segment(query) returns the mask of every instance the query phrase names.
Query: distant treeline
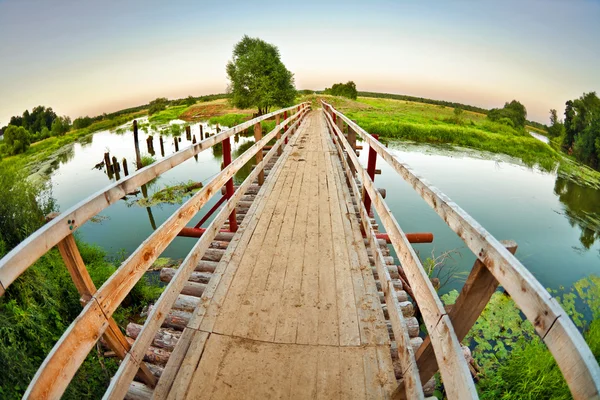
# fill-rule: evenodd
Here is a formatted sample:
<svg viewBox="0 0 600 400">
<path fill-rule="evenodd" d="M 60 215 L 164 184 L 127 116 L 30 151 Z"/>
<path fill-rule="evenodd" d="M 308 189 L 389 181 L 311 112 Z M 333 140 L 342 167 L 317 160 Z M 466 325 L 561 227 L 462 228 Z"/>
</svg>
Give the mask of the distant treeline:
<svg viewBox="0 0 600 400">
<path fill-rule="evenodd" d="M 73 121 L 67 116 L 58 116 L 51 107 L 37 106 L 30 111 L 26 109 L 21 116 L 12 116 L 8 124 L 0 129 L 0 135 L 5 139 L 0 146 L 0 156 L 17 154 L 25 152 L 32 143 L 51 137 L 64 135 L 72 129 L 84 129 L 95 123 L 115 119 L 124 115 L 135 113 L 144 110 L 159 111 L 169 106 L 190 105 L 200 102 L 205 102 L 228 97 L 228 94 L 212 94 L 198 97 L 190 96 L 186 98 L 170 100 L 162 97 L 146 104 L 121 110 L 111 113 L 106 113 L 93 117 L 86 116 L 77 118 Z"/>
</svg>

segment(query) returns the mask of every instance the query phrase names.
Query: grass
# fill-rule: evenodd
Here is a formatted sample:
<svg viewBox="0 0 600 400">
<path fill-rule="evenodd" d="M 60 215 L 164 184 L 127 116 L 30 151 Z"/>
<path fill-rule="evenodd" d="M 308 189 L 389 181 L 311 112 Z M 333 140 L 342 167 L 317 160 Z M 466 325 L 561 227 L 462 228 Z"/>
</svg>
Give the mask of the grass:
<svg viewBox="0 0 600 400">
<path fill-rule="evenodd" d="M 180 106 L 171 106 L 162 111 L 159 112 L 149 117 L 149 123 L 154 124 L 161 125 L 169 123 L 169 121 L 179 118 L 189 107 L 186 105 L 182 105 Z"/>
<path fill-rule="evenodd" d="M 311 101 L 314 109 L 320 106 L 321 98 L 349 117 L 368 132 L 386 138 L 438 144 L 448 144 L 511 156 L 531 167 L 537 166 L 545 171 L 556 171 L 559 175 L 585 185 L 600 188 L 600 173 L 577 163 L 556 149 L 530 136 L 526 129 L 515 129 L 509 126 L 488 120 L 485 114 L 464 110 L 458 119 L 454 114 L 454 108 L 446 106 L 390 99 L 359 97 L 356 101 L 344 98 L 323 95 L 302 96 L 301 101 Z"/>
<path fill-rule="evenodd" d="M 248 114 L 232 113 L 223 115 L 210 117 L 208 121 L 211 124 L 219 124 L 220 127 L 232 127 L 240 124 L 251 119 L 251 115 Z"/>
<path fill-rule="evenodd" d="M 154 163 L 156 160 L 157 159 L 152 156 L 147 154 L 145 154 L 141 156 L 140 161 L 143 167 L 145 167 Z"/>
</svg>

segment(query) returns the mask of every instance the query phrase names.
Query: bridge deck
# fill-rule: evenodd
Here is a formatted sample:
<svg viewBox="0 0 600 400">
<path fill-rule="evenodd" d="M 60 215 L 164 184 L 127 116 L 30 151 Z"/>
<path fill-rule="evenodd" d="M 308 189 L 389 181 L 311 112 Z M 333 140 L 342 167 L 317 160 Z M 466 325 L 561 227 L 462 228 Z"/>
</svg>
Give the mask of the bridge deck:
<svg viewBox="0 0 600 400">
<path fill-rule="evenodd" d="M 180 368 L 168 366 L 156 392 L 167 391 L 170 396 L 204 399 L 243 398 L 387 398 L 396 386 L 389 346 L 389 338 L 375 283 L 346 181 L 322 114 L 313 111 L 304 122 L 266 181 L 240 229 L 220 263 L 172 358 L 184 358 Z M 163 385 L 169 381 L 174 383 L 169 388 Z"/>
</svg>

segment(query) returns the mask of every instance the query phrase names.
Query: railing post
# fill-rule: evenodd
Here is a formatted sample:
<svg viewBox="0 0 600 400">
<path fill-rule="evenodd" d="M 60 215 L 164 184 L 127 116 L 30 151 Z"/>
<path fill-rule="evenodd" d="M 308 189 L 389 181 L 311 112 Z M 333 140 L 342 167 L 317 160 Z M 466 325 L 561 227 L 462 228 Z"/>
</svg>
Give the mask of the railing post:
<svg viewBox="0 0 600 400">
<path fill-rule="evenodd" d="M 375 149 L 371 145 L 369 148 L 367 168 L 367 173 L 374 183 L 375 176 L 377 153 Z M 363 201 L 368 214 L 372 213 L 371 212 L 371 200 L 367 192 L 363 183 Z M 375 134 L 371 135 L 377 140 L 379 139 L 379 136 Z"/>
<path fill-rule="evenodd" d="M 228 137 L 222 142 L 223 152 L 223 169 L 230 165 L 232 161 L 231 154 L 231 145 L 230 138 Z M 231 232 L 236 232 L 238 227 L 237 225 L 236 212 L 234 207 L 229 217 L 229 228 Z M 230 178 L 226 183 L 226 198 L 229 199 L 233 196 L 234 192 L 234 187 L 233 178 Z"/>
<path fill-rule="evenodd" d="M 200 136 L 200 141 L 203 141 L 204 139 L 203 131 L 203 127 L 201 123 L 199 126 Z"/>
<path fill-rule="evenodd" d="M 347 125 L 348 134 L 347 135 L 347 139 L 352 149 L 352 150 L 356 152 L 356 133 L 352 128 L 350 125 Z M 348 156 L 348 163 L 352 172 L 356 172 L 353 164 L 351 162 L 349 154 Z"/>
<path fill-rule="evenodd" d="M 288 115 L 287 111 L 284 111 L 284 121 L 287 120 L 288 116 Z M 284 126 L 284 133 L 287 129 L 287 122 Z M 287 135 L 285 139 L 285 144 L 287 145 L 288 142 Z"/>
<path fill-rule="evenodd" d="M 96 292 L 96 288 L 88 272 L 78 249 L 73 235 L 69 234 L 61 241 L 57 245 L 59 251 L 78 292 L 81 296 L 80 301 L 83 306 L 88 303 Z M 106 330 L 103 336 L 110 348 L 122 359 L 123 359 L 131 347 L 113 318 L 108 319 L 109 326 Z M 140 376 L 145 383 L 153 387 L 156 385 L 156 379 L 144 362 L 140 361 L 140 368 L 141 372 Z M 47 219 L 51 219 L 57 215 L 50 215 Z M 75 221 L 71 219 L 70 224 L 74 225 Z"/>
<path fill-rule="evenodd" d="M 262 128 L 260 122 L 254 125 L 254 132 L 255 142 L 261 141 L 262 137 Z M 256 154 L 255 158 L 256 160 L 256 164 L 258 165 L 263 159 L 263 149 L 261 148 Z M 261 185 L 264 183 L 264 170 L 265 169 L 261 170 L 258 176 L 258 184 Z M 283 117 L 286 118 L 286 112 Z"/>
<path fill-rule="evenodd" d="M 276 140 L 278 143 L 281 138 L 281 132 L 283 128 L 279 130 L 276 137 Z M 276 117 L 276 125 L 279 126 L 280 122 L 280 115 L 282 114 L 277 114 Z M 279 146 L 277 152 L 278 156 L 282 154 L 282 146 Z"/>
</svg>

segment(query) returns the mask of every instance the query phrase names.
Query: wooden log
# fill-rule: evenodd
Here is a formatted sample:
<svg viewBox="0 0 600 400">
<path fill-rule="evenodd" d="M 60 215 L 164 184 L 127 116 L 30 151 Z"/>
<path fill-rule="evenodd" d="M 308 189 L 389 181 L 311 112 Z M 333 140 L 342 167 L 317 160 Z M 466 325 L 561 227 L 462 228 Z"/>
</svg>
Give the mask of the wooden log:
<svg viewBox="0 0 600 400">
<path fill-rule="evenodd" d="M 163 137 L 161 136 L 159 136 L 159 141 L 160 145 L 161 155 L 163 158 L 165 155 L 164 148 L 164 144 Z"/>
<path fill-rule="evenodd" d="M 211 248 L 207 249 L 202 258 L 202 260 L 211 261 L 220 261 L 222 257 L 225 252 L 225 250 L 219 249 L 209 249 Z"/>
<path fill-rule="evenodd" d="M 153 392 L 153 390 L 144 384 L 139 382 L 133 381 L 130 385 L 125 396 L 125 400 L 151 400 Z"/>
<path fill-rule="evenodd" d="M 152 342 L 152 346 L 163 349 L 167 351 L 172 352 L 181 336 L 181 332 L 162 328 L 157 332 L 153 341 Z M 143 326 L 138 324 L 132 323 L 127 324 L 126 332 L 127 336 L 133 339 L 137 338 Z"/>
<path fill-rule="evenodd" d="M 192 272 L 187 281 L 201 283 L 208 283 L 208 282 L 212 276 L 212 273 L 200 272 Z M 160 280 L 163 282 L 170 282 L 177 270 L 173 268 L 163 268 L 160 272 Z"/>
<path fill-rule="evenodd" d="M 163 322 L 162 326 L 175 329 L 181 331 L 186 327 L 191 318 L 192 314 L 193 313 L 185 311 L 179 310 L 170 310 Z"/>
<path fill-rule="evenodd" d="M 200 298 L 195 296 L 180 294 L 177 298 L 176 302 L 174 303 L 173 308 L 174 309 L 185 311 L 194 311 L 196 307 L 200 304 Z"/>
<path fill-rule="evenodd" d="M 168 361 L 171 352 L 164 349 L 158 348 L 153 346 L 149 346 L 146 351 L 143 357 L 143 361 L 145 362 L 164 367 Z M 130 345 L 133 345 L 134 339 L 127 337 L 127 341 L 128 341 Z"/>
<path fill-rule="evenodd" d="M 176 138 L 175 136 L 174 141 L 175 152 L 178 152 L 179 150 L 179 142 L 177 136 Z"/>
<path fill-rule="evenodd" d="M 206 284 L 201 283 L 191 282 L 187 281 L 189 282 L 186 282 L 182 289 L 180 293 L 183 294 L 197 297 L 201 297 L 206 287 Z"/>
<path fill-rule="evenodd" d="M 123 169 L 125 176 L 127 176 L 129 175 L 128 168 L 127 160 L 124 157 L 122 161 Z"/>
<path fill-rule="evenodd" d="M 202 260 L 195 266 L 195 271 L 200 272 L 207 272 L 214 273 L 215 270 L 218 264 L 218 262 L 214 261 L 210 261 Z"/>
<path fill-rule="evenodd" d="M 112 175 L 113 171 L 112 169 L 110 156 L 108 152 L 105 152 L 104 154 L 104 158 L 105 166 L 107 170 L 107 175 L 108 173 L 109 177 Z"/>
<path fill-rule="evenodd" d="M 218 241 L 218 240 L 210 243 L 210 248 L 226 250 L 230 242 L 231 241 Z"/>
</svg>

